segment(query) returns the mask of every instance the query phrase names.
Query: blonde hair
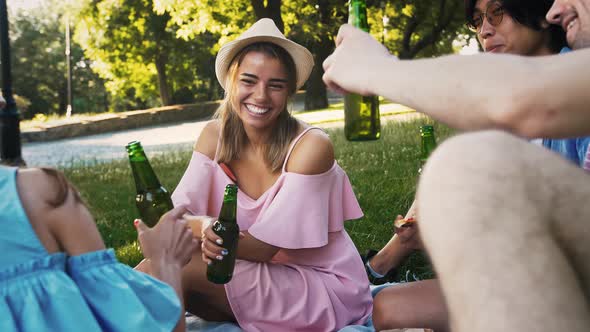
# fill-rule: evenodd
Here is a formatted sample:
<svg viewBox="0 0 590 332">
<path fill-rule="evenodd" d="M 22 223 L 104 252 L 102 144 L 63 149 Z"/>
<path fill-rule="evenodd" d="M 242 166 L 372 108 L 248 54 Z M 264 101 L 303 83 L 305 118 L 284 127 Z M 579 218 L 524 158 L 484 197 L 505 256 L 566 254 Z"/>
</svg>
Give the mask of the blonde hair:
<svg viewBox="0 0 590 332">
<path fill-rule="evenodd" d="M 225 97 L 213 118 L 220 119 L 221 129 L 221 140 L 218 149 L 218 161 L 226 163 L 240 158 L 240 151 L 247 141 L 247 137 L 241 120 L 236 113 L 235 100 L 237 93 L 237 84 L 236 84 L 238 69 L 246 54 L 254 51 L 263 53 L 279 60 L 286 68 L 288 84 L 288 98 L 292 97 L 296 90 L 296 71 L 294 62 L 290 55 L 282 48 L 274 44 L 265 42 L 259 42 L 247 46 L 240 51 L 231 62 L 228 71 Z M 287 102 L 285 108 L 278 116 L 269 141 L 264 149 L 264 156 L 265 162 L 272 172 L 278 171 L 281 167 L 287 153 L 290 142 L 294 139 L 298 129 L 298 122 L 287 109 Z"/>
</svg>

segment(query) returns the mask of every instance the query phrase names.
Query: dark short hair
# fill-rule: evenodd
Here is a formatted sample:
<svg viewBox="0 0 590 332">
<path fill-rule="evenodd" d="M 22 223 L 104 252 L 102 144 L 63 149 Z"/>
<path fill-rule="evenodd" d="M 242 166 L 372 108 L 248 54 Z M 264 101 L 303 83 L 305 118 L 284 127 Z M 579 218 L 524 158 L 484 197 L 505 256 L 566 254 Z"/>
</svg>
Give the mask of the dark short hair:
<svg viewBox="0 0 590 332">
<path fill-rule="evenodd" d="M 527 27 L 537 31 L 542 30 L 541 22 L 543 22 L 547 13 L 555 0 L 494 0 L 501 4 L 507 14 L 508 14 L 517 22 Z M 561 27 L 556 25 L 551 25 L 548 29 L 550 36 L 550 49 L 555 52 L 559 52 L 567 43 L 565 33 Z M 465 0 L 465 18 L 467 22 L 472 22 L 477 0 Z"/>
</svg>

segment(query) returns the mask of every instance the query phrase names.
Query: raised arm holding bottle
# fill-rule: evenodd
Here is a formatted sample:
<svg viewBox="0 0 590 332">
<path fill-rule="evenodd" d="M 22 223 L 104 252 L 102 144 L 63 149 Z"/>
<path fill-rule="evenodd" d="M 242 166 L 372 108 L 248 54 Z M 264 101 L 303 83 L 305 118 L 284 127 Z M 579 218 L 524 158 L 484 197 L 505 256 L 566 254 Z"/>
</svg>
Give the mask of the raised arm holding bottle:
<svg viewBox="0 0 590 332">
<path fill-rule="evenodd" d="M 589 109 L 590 95 L 586 92 L 590 79 L 590 0 L 555 0 L 546 15 L 530 22 L 538 24 L 537 31 L 546 29 L 547 22 L 561 26 L 573 52 L 556 56 L 523 57 L 512 55 L 494 55 L 452 56 L 411 61 L 398 61 L 381 45 L 365 33 L 349 26 L 341 26 L 335 51 L 324 63 L 326 84 L 341 91 L 352 91 L 363 94 L 380 94 L 413 108 L 453 127 L 469 131 L 497 129 L 493 131 L 463 134 L 448 140 L 433 154 L 422 173 L 418 191 L 421 233 L 439 278 L 453 331 L 533 330 L 538 331 L 587 331 L 590 325 L 588 302 L 590 286 L 590 265 L 588 241 L 580 241 L 580 234 L 588 234 L 589 211 L 585 203 L 590 199 L 590 179 L 587 173 L 556 155 L 524 141 L 521 137 L 572 137 L 590 134 Z M 477 12 L 467 20 L 490 41 L 493 33 L 511 26 L 522 31 L 509 14 L 513 6 L 488 12 L 485 7 L 490 1 L 479 1 Z M 375 300 L 374 321 L 392 322 L 397 311 L 390 306 L 377 306 L 379 295 Z M 488 45 L 496 50 L 507 49 L 508 43 Z M 539 6 L 540 1 L 518 3 Z M 505 315 L 505 308 L 510 308 L 510 315 Z"/>
</svg>

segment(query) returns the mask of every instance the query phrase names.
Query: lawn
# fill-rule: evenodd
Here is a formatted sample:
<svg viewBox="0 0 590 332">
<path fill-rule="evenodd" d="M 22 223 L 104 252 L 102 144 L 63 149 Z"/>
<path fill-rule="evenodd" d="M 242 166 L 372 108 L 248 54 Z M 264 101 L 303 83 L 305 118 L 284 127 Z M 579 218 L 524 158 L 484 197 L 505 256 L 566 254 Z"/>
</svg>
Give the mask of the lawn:
<svg viewBox="0 0 590 332">
<path fill-rule="evenodd" d="M 419 125 L 426 123 L 433 124 L 431 119 L 423 119 L 402 123 L 390 122 L 382 127 L 382 139 L 376 141 L 351 143 L 345 140 L 342 129 L 332 129 L 328 131 L 334 143 L 337 162 L 347 172 L 365 216 L 359 220 L 346 223 L 346 228 L 361 254 L 369 248 L 379 249 L 388 241 L 392 234 L 391 222 L 398 213 L 404 215 L 414 196 L 420 150 Z M 137 214 L 134 203 L 135 188 L 127 160 L 122 160 L 110 163 L 87 166 L 73 166 L 62 169 L 78 188 L 96 219 L 98 227 L 107 245 L 115 249 L 120 260 L 126 264 L 134 265 L 142 258 L 136 240 L 136 233 L 132 223 Z M 153 156 L 150 161 L 164 186 L 172 192 L 180 179 L 188 163 L 191 153 L 190 149 L 181 151 L 171 151 L 165 155 Z M 432 277 L 432 272 L 427 261 L 423 255 L 418 253 L 409 258 L 401 270 L 409 269 L 421 278 Z M 453 131 L 434 122 L 438 142 L 451 135 Z"/>
</svg>

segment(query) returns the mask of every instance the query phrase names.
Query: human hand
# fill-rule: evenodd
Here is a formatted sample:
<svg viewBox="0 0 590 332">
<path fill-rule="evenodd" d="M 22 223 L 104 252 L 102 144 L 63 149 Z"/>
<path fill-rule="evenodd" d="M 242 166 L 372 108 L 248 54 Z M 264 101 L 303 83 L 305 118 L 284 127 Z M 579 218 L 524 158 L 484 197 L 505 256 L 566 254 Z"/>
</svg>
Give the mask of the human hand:
<svg viewBox="0 0 590 332">
<path fill-rule="evenodd" d="M 183 219 L 187 222 L 188 227 L 190 227 L 192 231 L 193 235 L 196 239 L 201 240 L 204 228 L 211 224 L 215 221 L 215 218 L 210 216 L 204 215 L 194 215 L 187 213 L 183 215 Z"/>
<path fill-rule="evenodd" d="M 227 249 L 223 247 L 223 242 L 222 238 L 213 231 L 212 227 L 215 221 L 203 225 L 202 229 L 201 242 L 202 257 L 203 261 L 209 265 L 215 260 L 221 260 L 229 253 Z M 239 239 L 243 239 L 244 235 L 241 231 L 239 234 Z"/>
<path fill-rule="evenodd" d="M 393 57 L 384 46 L 377 41 L 369 34 L 348 24 L 345 24 L 340 27 L 336 40 L 336 49 L 323 63 L 324 72 L 323 79 L 328 88 L 340 93 L 352 92 L 364 95 L 371 95 L 376 94 L 371 88 L 371 73 L 379 73 L 379 65 L 385 61 L 390 61 Z"/>
<path fill-rule="evenodd" d="M 409 249 L 415 250 L 418 249 L 423 249 L 423 245 L 421 239 L 419 235 L 419 230 L 417 222 L 413 219 L 405 219 L 399 214 L 394 222 L 394 231 L 400 239 L 401 245 Z"/>
<path fill-rule="evenodd" d="M 159 221 L 154 227 L 150 228 L 137 218 L 134 223 L 138 233 L 138 238 L 144 257 L 150 260 L 152 266 L 159 264 L 173 264 L 181 267 L 187 264 L 191 260 L 192 254 L 196 251 L 198 244 L 198 240 L 193 238 L 191 229 L 187 225 L 186 221 L 182 217 L 186 212 L 186 208 L 182 207 L 176 207 L 162 216 Z"/>
</svg>

